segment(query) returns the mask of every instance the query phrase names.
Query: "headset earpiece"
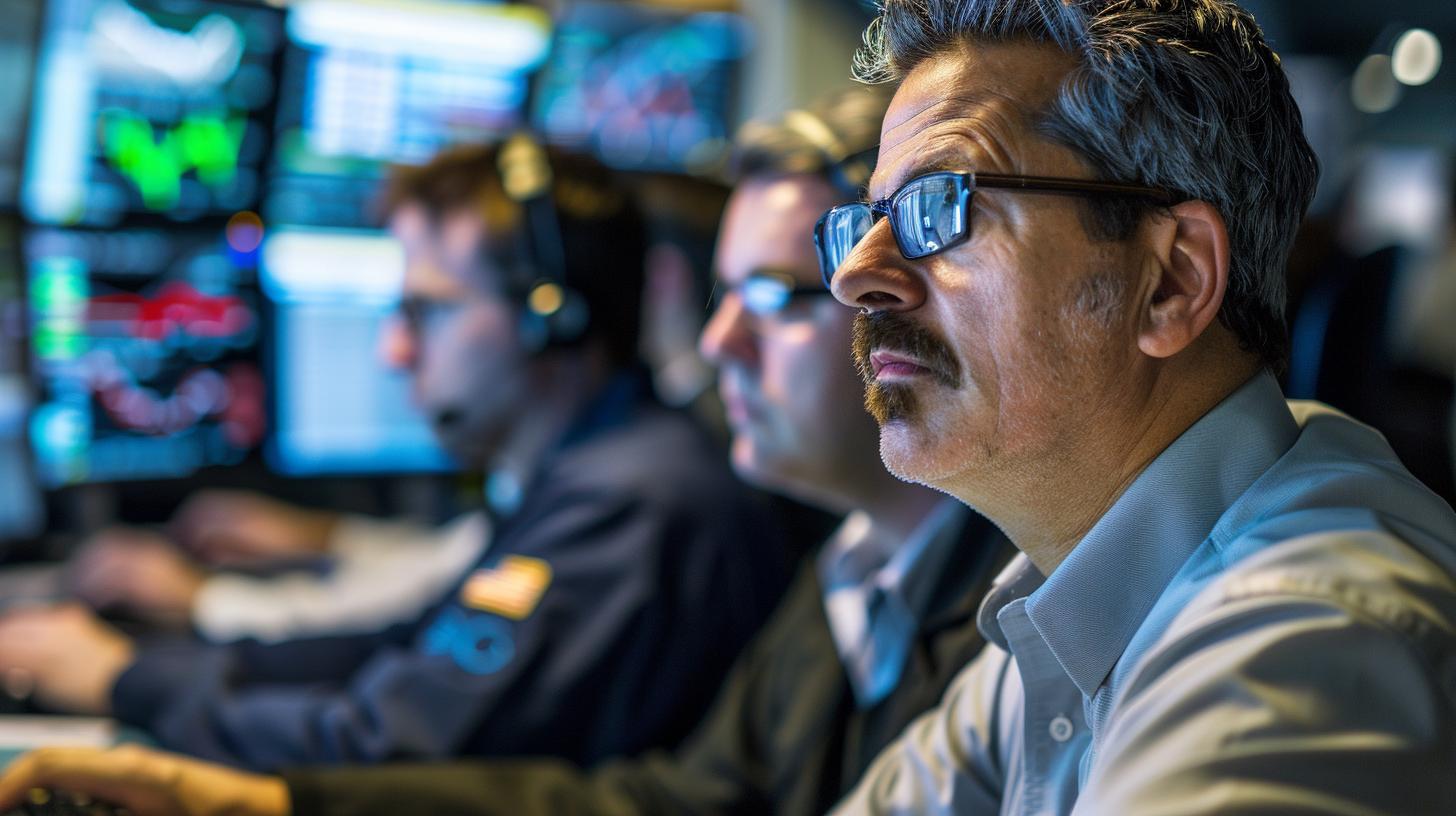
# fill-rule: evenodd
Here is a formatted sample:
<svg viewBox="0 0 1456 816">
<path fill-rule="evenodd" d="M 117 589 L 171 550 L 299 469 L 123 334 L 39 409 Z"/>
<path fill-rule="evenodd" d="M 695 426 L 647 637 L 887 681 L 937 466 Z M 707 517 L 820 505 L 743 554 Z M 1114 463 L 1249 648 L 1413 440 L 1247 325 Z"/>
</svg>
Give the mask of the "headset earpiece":
<svg viewBox="0 0 1456 816">
<path fill-rule="evenodd" d="M 577 340 L 586 332 L 590 317 L 588 305 L 580 293 L 549 279 L 541 279 L 531 286 L 523 301 L 521 335 L 527 348 L 538 351 L 552 345 L 568 344 Z"/>
<path fill-rule="evenodd" d="M 545 149 L 526 133 L 517 133 L 501 146 L 499 166 L 504 192 L 522 208 L 524 218 L 518 229 L 518 252 L 527 272 L 512 290 L 520 305 L 520 333 L 523 345 L 534 352 L 553 346 L 569 345 L 580 340 L 587 330 L 591 318 L 587 300 L 568 283 L 564 241 L 558 213 L 552 198 L 553 176 Z"/>
</svg>

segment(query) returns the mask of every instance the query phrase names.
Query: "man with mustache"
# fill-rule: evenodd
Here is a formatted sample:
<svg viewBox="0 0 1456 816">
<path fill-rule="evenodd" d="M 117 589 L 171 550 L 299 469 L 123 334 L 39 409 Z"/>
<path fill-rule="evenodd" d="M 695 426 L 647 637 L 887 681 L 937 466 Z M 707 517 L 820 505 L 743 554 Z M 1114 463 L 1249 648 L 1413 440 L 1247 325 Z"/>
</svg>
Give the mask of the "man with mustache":
<svg viewBox="0 0 1456 816">
<path fill-rule="evenodd" d="M 1251 16 L 1229 0 L 1066 2 L 1059 0 L 887 0 L 858 63 L 868 74 L 897 80 L 867 203 L 831 208 L 816 229 L 825 274 L 839 300 L 860 309 L 854 349 L 881 432 L 881 456 L 894 474 L 949 492 L 993 519 L 1021 550 L 981 607 L 979 626 L 993 644 L 958 679 L 937 710 L 917 721 L 882 755 L 840 809 L 844 813 L 1456 813 L 1456 517 L 1405 470 L 1378 434 L 1323 406 L 1286 403 L 1273 374 L 1284 358 L 1284 264 L 1318 176 L 1286 78 Z"/>
<path fill-rule="evenodd" d="M 856 196 L 868 172 L 886 96 L 861 89 L 787 115 L 780 123 L 751 125 L 739 136 L 739 183 L 725 215 L 717 255 L 721 300 L 701 338 L 702 351 L 720 370 L 719 381 L 732 426 L 734 468 L 751 481 L 849 517 L 795 582 L 787 599 L 734 670 L 701 729 L 680 749 L 612 763 L 586 774 L 561 763 L 533 761 L 288 772 L 284 783 L 143 752 L 48 752 L 23 761 L 0 785 L 0 799 L 33 783 L 80 787 L 130 804 L 149 794 L 198 814 L 221 813 L 224 805 L 246 802 L 259 813 L 308 813 L 588 814 L 767 813 L 809 816 L 822 813 L 845 792 L 881 747 L 940 695 L 947 681 L 983 645 L 970 617 L 1009 547 L 984 520 L 936 493 L 892 479 L 878 462 L 874 422 L 858 406 L 860 386 L 848 356 L 852 311 L 833 301 L 821 282 L 808 232 L 824 207 Z"/>
</svg>

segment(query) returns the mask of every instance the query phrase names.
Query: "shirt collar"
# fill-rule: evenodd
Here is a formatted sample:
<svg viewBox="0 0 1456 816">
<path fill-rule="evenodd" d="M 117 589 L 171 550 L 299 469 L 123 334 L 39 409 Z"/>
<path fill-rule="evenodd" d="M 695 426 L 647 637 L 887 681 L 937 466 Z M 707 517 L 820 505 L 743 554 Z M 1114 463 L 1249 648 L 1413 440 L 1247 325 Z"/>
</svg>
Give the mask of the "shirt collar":
<svg viewBox="0 0 1456 816">
<path fill-rule="evenodd" d="M 909 652 L 935 600 L 938 578 L 960 543 L 960 532 L 970 511 L 951 498 L 938 503 L 906 539 L 886 542 L 871 538 L 872 522 L 865 512 L 851 513 L 822 551 L 817 565 L 823 593 L 823 603 L 829 630 L 859 706 L 866 709 L 879 703 L 897 687 Z"/>
<path fill-rule="evenodd" d="M 960 535 L 971 511 L 958 500 L 948 498 L 940 503 L 918 527 L 904 547 L 900 548 L 886 566 L 880 578 L 880 586 L 898 586 L 899 593 L 919 621 L 923 622 L 929 612 L 941 570 L 960 542 Z"/>
<path fill-rule="evenodd" d="M 1300 431 L 1273 376 L 1261 372 L 1188 429 L 1152 462 L 1049 577 L 1036 588 L 1038 574 L 1025 557 L 1017 558 L 1003 574 L 1017 591 L 1002 594 L 999 607 L 983 610 L 982 622 L 1017 597 L 1029 595 L 1025 608 L 1029 619 L 1081 693 L 1090 697 L 1106 678 L 1170 580 L 1208 536 L 1227 509 L 1294 444 Z"/>
<path fill-rule="evenodd" d="M 859 511 L 850 514 L 827 542 L 818 559 L 818 573 L 825 590 L 851 585 L 867 588 L 875 586 L 900 597 L 918 618 L 923 618 L 934 592 L 940 566 L 950 554 L 969 509 L 955 499 L 946 499 L 938 504 L 917 526 L 912 534 L 903 541 L 878 542 L 870 539 L 871 520 L 866 513 Z"/>
</svg>

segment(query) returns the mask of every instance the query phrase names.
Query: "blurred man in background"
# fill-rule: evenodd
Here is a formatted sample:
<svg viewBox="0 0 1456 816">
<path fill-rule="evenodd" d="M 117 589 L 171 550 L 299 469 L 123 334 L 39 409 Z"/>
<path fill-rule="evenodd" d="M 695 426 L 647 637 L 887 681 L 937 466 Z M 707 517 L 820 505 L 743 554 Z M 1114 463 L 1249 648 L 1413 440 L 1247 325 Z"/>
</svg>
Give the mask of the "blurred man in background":
<svg viewBox="0 0 1456 816">
<path fill-rule="evenodd" d="M 390 195 L 390 226 L 403 242 L 408 261 L 402 323 L 386 340 L 386 354 L 411 371 L 414 396 L 448 447 L 488 466 L 487 493 L 496 529 L 492 545 L 468 577 L 419 619 L 371 634 L 206 648 L 193 643 L 136 644 L 78 608 L 39 609 L 0 618 L 0 669 L 30 675 L 40 703 L 61 711 L 108 713 L 148 731 L 164 746 L 245 767 L 269 769 L 286 765 L 478 754 L 546 754 L 584 764 L 677 741 L 695 724 L 733 658 L 776 602 L 785 585 L 780 547 L 705 436 L 684 417 L 655 405 L 636 356 L 644 238 L 636 207 L 616 177 L 588 158 L 543 149 L 522 137 L 502 147 L 453 151 L 398 179 Z"/>
<path fill-rule="evenodd" d="M 245 638 L 274 642 L 297 637 L 373 631 L 418 616 L 475 562 L 490 538 L 488 514 L 472 511 L 439 528 L 406 518 L 389 519 L 312 510 L 244 491 L 206 490 L 186 501 L 163 531 L 116 526 L 94 535 L 68 565 L 68 583 L 77 596 L 94 607 L 167 628 L 192 628 L 205 639 L 223 643 Z M 712 371 L 694 348 L 703 320 L 714 233 L 729 191 L 713 180 L 651 175 L 634 186 L 647 218 L 650 243 L 646 256 L 640 345 L 643 360 L 652 370 L 655 392 L 666 405 L 685 408 L 716 435 L 722 434 L 722 408 L 711 395 Z M 411 371 L 397 352 L 398 323 L 386 326 L 376 356 L 385 366 Z M 454 450 L 452 458 L 468 472 L 482 472 L 490 463 L 471 459 L 469 450 Z"/>
<path fill-rule="evenodd" d="M 558 762 L 467 763 L 288 772 L 284 781 L 241 774 L 149 752 L 51 753 L 49 760 L 23 760 L 3 788 L 3 796 L 33 781 L 84 789 L 128 803 L 169 802 L 195 814 L 220 814 L 230 805 L 275 814 L 294 814 L 442 812 L 461 814 L 820 814 L 833 804 L 881 747 L 941 694 L 948 678 L 983 646 L 971 619 L 990 575 L 1007 556 L 1007 542 L 979 516 L 926 489 L 895 481 L 878 462 L 874 424 L 860 406 L 860 386 L 848 354 L 853 312 L 831 300 L 821 281 L 808 231 L 824 207 L 855 197 L 868 172 L 886 96 L 859 88 L 774 122 L 747 126 L 737 144 L 739 185 L 729 202 L 717 253 L 720 302 L 700 341 L 703 354 L 716 364 L 733 434 L 733 464 L 749 480 L 848 517 L 799 575 L 788 597 L 737 665 L 703 725 L 679 750 L 610 763 L 589 774 Z"/>
</svg>

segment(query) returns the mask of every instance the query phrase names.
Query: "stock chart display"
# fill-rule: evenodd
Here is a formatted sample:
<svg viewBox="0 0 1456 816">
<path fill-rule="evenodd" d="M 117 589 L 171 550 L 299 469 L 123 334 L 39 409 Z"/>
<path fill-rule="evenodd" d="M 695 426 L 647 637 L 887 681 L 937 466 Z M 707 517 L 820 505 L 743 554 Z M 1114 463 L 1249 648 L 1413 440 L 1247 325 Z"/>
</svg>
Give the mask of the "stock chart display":
<svg viewBox="0 0 1456 816">
<path fill-rule="evenodd" d="M 139 214 L 189 221 L 257 206 L 268 143 L 268 121 L 275 94 L 275 60 L 282 46 L 282 11 L 268 7 L 200 0 L 50 0 L 40 42 L 35 101 L 31 119 L 31 151 L 22 185 L 22 209 L 29 219 L 44 224 L 113 226 Z"/>
<path fill-rule="evenodd" d="M 104 233 L 41 229 L 26 237 L 34 369 L 42 391 L 30 428 L 42 481 L 53 486 L 82 482 L 179 477 L 206 466 L 236 464 L 261 444 L 266 427 L 265 388 L 254 350 L 261 328 L 250 260 L 216 234 L 187 235 L 153 230 L 132 230 Z"/>
<path fill-rule="evenodd" d="M 677 171 L 712 165 L 728 147 L 734 71 L 748 44 L 746 24 L 741 18 L 727 13 L 675 14 L 619 3 L 585 2 L 576 4 L 558 27 L 552 58 L 542 72 L 532 115 L 535 126 L 553 142 L 591 150 L 612 166 L 635 170 Z"/>
<path fill-rule="evenodd" d="M 15 264 L 0 271 L 0 439 L 26 440 L 44 486 L 186 477 L 201 468 L 236 464 L 265 449 L 275 470 L 292 475 L 448 470 L 452 466 L 409 401 L 407 380 L 375 364 L 374 344 L 395 303 L 402 268 L 397 246 L 384 236 L 359 229 L 376 221 L 370 207 L 391 164 L 423 163 L 442 148 L 497 139 L 529 123 L 558 143 L 589 149 L 620 169 L 677 171 L 712 164 L 727 146 L 736 66 L 748 43 L 742 19 L 732 14 L 682 14 L 593 1 L 573 3 L 557 32 L 544 11 L 524 4 L 428 0 L 5 0 L 7 27 L 0 35 L 0 219 L 14 203 L 28 226 L 9 226 Z"/>
<path fill-rule="evenodd" d="M 539 9 L 521 5 L 467 4 L 421 0 L 300 0 L 291 7 L 287 25 L 289 44 L 279 94 L 274 161 L 263 213 L 270 222 L 315 226 L 360 227 L 373 221 L 368 208 L 390 163 L 422 163 L 447 145 L 496 139 L 522 124 L 529 72 L 544 60 L 550 46 L 549 17 Z"/>
</svg>

